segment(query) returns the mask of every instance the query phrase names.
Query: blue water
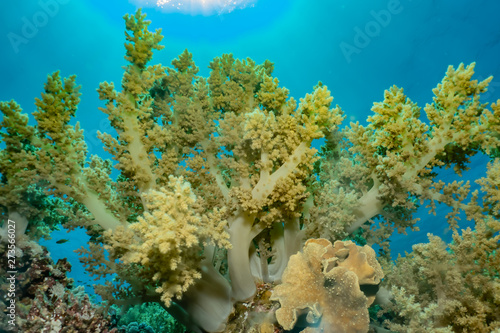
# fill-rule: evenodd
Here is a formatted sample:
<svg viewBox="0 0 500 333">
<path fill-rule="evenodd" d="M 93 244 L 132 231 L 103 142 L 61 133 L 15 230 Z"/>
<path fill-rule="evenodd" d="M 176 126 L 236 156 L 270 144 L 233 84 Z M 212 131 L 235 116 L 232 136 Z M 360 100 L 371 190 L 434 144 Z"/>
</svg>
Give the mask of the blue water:
<svg viewBox="0 0 500 333">
<path fill-rule="evenodd" d="M 227 13 L 204 16 L 162 12 L 151 7 L 143 10 L 153 22 L 150 28 L 163 30 L 165 49 L 156 53 L 153 62 L 167 64 L 187 47 L 192 53 L 202 75 L 208 75 L 208 63 L 216 56 L 231 52 L 238 58 L 250 57 L 259 63 L 268 58 L 276 64 L 274 74 L 296 99 L 303 97 L 319 80 L 327 85 L 338 103 L 348 115 L 344 125 L 351 121 L 365 122 L 373 102 L 382 100 L 384 90 L 395 84 L 404 88 L 407 95 L 422 107 L 431 100 L 432 90 L 442 78 L 448 65 L 477 62 L 476 76 L 479 80 L 494 75 L 484 102 L 500 97 L 500 25 L 498 21 L 500 2 L 493 1 L 377 0 L 373 1 L 321 0 L 259 0 L 251 7 Z M 60 69 L 62 76 L 76 74 L 83 93 L 77 117 L 85 131 L 90 153 L 108 157 L 96 137 L 96 131 L 110 131 L 106 116 L 97 109 L 103 105 L 96 92 L 99 83 L 105 81 L 120 82 L 124 64 L 124 27 L 122 15 L 135 12 L 136 7 L 123 0 L 50 0 L 44 1 L 3 1 L 0 16 L 0 101 L 15 99 L 28 114 L 34 111 L 34 97 L 40 96 L 47 74 Z M 421 232 L 413 234 L 409 238 L 393 237 L 393 249 L 396 254 L 410 250 L 413 243 L 425 241 L 427 232 L 448 236 L 443 218 L 444 210 L 440 210 L 441 218 L 419 212 Z M 83 232 L 67 235 L 63 232 L 54 236 L 53 242 L 46 242 L 55 258 L 64 257 L 86 242 Z M 484 175 L 486 158 L 477 157 L 471 171 L 463 177 L 470 180 Z M 74 256 L 74 278 L 81 280 L 82 271 Z M 71 241 L 61 245 L 54 242 L 62 237 Z M 446 171 L 442 177 L 452 177 Z"/>
</svg>

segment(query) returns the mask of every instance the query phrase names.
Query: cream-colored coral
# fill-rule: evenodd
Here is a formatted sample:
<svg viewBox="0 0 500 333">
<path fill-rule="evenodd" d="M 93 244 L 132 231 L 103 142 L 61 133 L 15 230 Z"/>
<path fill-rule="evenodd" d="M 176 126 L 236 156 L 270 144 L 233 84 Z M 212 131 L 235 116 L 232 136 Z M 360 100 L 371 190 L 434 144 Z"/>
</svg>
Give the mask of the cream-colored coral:
<svg viewBox="0 0 500 333">
<path fill-rule="evenodd" d="M 144 194 L 147 211 L 144 216 L 139 218 L 137 223 L 130 224 L 128 228 L 118 228 L 113 232 L 106 233 L 108 240 L 108 249 L 112 251 L 112 255 L 117 256 L 126 264 L 139 264 L 145 268 L 144 273 L 150 279 L 159 285 L 156 291 L 160 294 L 163 301 L 168 307 L 174 297 L 180 299 L 183 293 L 201 277 L 202 244 L 210 241 L 221 247 L 230 247 L 227 234 L 224 230 L 225 222 L 217 212 L 203 216 L 196 213 L 193 209 L 196 199 L 189 184 L 182 177 L 178 178 L 171 176 L 168 184 L 157 191 L 152 190 Z"/>
<path fill-rule="evenodd" d="M 282 307 L 276 311 L 277 319 L 284 329 L 291 330 L 297 323 L 299 316 L 304 315 L 307 325 L 317 326 L 316 332 L 340 332 L 345 333 L 368 332 L 369 319 L 368 314 L 368 306 L 374 301 L 374 294 L 366 295 L 360 290 L 360 285 L 378 285 L 383 275 L 382 270 L 376 259 L 375 252 L 368 246 L 360 247 L 349 241 L 337 241 L 333 246 L 327 239 L 311 239 L 306 242 L 303 251 L 292 256 L 283 275 L 283 283 L 276 286 L 271 299 L 279 301 Z"/>
</svg>

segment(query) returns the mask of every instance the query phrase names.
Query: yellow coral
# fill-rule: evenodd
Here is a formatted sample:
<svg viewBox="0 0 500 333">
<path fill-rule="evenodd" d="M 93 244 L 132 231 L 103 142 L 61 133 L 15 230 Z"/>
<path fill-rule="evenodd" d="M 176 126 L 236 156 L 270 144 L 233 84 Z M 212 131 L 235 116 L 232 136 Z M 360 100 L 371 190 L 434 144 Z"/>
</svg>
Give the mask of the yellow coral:
<svg viewBox="0 0 500 333">
<path fill-rule="evenodd" d="M 350 142 L 349 153 L 358 169 L 365 175 L 359 184 L 352 185 L 360 194 L 358 209 L 354 210 L 355 221 L 346 230 L 351 233 L 375 216 L 384 213 L 384 206 L 400 207 L 409 211 L 415 208 L 413 201 L 409 199 L 409 194 L 431 200 L 431 209 L 435 208 L 435 202 L 444 202 L 456 209 L 460 209 L 460 201 L 451 196 L 459 186 L 466 191 L 466 187 L 461 184 L 441 184 L 431 180 L 431 170 L 435 167 L 453 167 L 458 174 L 467 169 L 466 162 L 480 149 L 490 154 L 500 143 L 496 135 L 500 130 L 500 124 L 497 118 L 500 111 L 496 103 L 490 111 L 479 99 L 486 90 L 491 77 L 481 82 L 472 79 L 475 63 L 468 66 L 461 64 L 456 69 L 449 67 L 443 80 L 433 91 L 435 95 L 431 104 L 427 104 L 424 110 L 430 121 L 429 126 L 420 120 L 420 108 L 403 94 L 403 90 L 394 86 L 385 92 L 383 102 L 374 104 L 372 110 L 375 114 L 368 118 L 369 123 L 366 127 L 354 122 L 345 133 Z M 414 221 L 401 219 L 397 227 L 401 230 L 409 226 L 413 227 Z M 365 190 L 367 179 L 371 183 L 369 189 Z M 462 191 L 459 197 L 463 197 L 466 192 Z M 452 215 L 449 220 L 453 227 Z"/>
<path fill-rule="evenodd" d="M 163 37 L 161 34 L 161 29 L 159 29 L 154 33 L 149 32 L 147 28 L 151 21 L 145 21 L 146 14 L 142 14 L 140 7 L 134 15 L 125 15 L 124 17 L 126 25 L 126 29 L 132 32 L 132 36 L 129 32 L 126 32 L 126 39 L 131 43 L 126 43 L 125 46 L 127 51 L 126 60 L 140 68 L 144 68 L 147 63 L 152 59 L 152 50 L 155 49 L 160 50 L 165 46 L 159 45 Z"/>
<path fill-rule="evenodd" d="M 134 16 L 124 15 L 127 29 L 126 36 L 129 42 L 125 44 L 127 52 L 125 58 L 130 64 L 126 67 L 122 82 L 122 91 L 118 92 L 114 90 L 114 85 L 106 82 L 102 83 L 98 90 L 99 98 L 106 101 L 106 107 L 100 109 L 109 115 L 109 118 L 119 135 L 117 140 L 108 134 L 98 132 L 98 135 L 104 143 L 108 151 L 113 154 L 118 163 L 117 168 L 122 170 L 123 174 L 132 179 L 139 190 L 146 191 L 155 186 L 156 176 L 152 169 L 156 159 L 149 156 L 147 147 L 151 147 L 153 139 L 147 135 L 147 130 L 154 126 L 150 119 L 153 111 L 151 105 L 152 101 L 149 95 L 150 90 L 156 81 L 160 79 L 165 70 L 161 65 L 145 66 L 152 59 L 153 49 L 160 50 L 164 47 L 159 44 L 163 37 L 160 29 L 153 33 L 149 32 L 147 28 L 151 21 L 145 21 L 146 15 L 139 9 Z"/>
<path fill-rule="evenodd" d="M 143 273 L 158 284 L 157 292 L 161 295 L 162 301 L 169 307 L 173 297 L 180 299 L 183 293 L 201 277 L 201 265 L 202 259 L 200 255 L 203 243 L 213 242 L 221 247 L 230 247 L 227 234 L 223 229 L 225 222 L 216 212 L 207 217 L 197 214 L 193 209 L 196 199 L 189 184 L 182 177 L 178 178 L 170 176 L 168 184 L 157 191 L 153 189 L 144 195 L 147 212 L 134 223 L 125 228 L 118 228 L 114 231 L 106 233 L 108 240 L 108 249 L 112 251 L 112 256 L 119 256 L 125 264 L 133 263 L 142 265 L 145 269 Z"/>
<path fill-rule="evenodd" d="M 31 128 L 15 103 L 2 103 L 0 107 L 6 116 L 1 131 L 8 147 L 0 157 L 0 173 L 10 179 L 1 191 L 15 190 L 20 182 L 14 178 L 21 167 L 23 177 L 38 176 L 49 181 L 48 191 L 67 200 L 89 228 L 95 223 L 108 230 L 102 238 L 110 252 L 110 259 L 105 258 L 103 247 L 91 245 L 92 256 L 85 260 L 99 275 L 117 271 L 122 284 L 117 286 L 122 299 L 162 299 L 165 305 L 180 306 L 194 318 L 195 325 L 207 331 L 221 331 L 234 302 L 250 300 L 256 292 L 256 280 L 279 281 L 289 258 L 302 246 L 305 230 L 334 239 L 357 231 L 375 216 L 382 215 L 385 219 L 377 230 L 363 232 L 369 241 L 386 238 L 397 228 L 415 227 L 411 215 L 416 199 L 444 202 L 454 209 L 452 217 L 462 208 L 469 218 L 482 221 L 485 212 L 491 215 L 473 234 L 470 230 L 463 233 L 459 250 L 470 248 L 494 249 L 498 227 L 498 163 L 493 164 L 481 184 L 488 188 L 483 207 L 465 206 L 463 202 L 469 191 L 469 185 L 460 181 L 448 184 L 433 181 L 432 167 L 452 166 L 459 172 L 465 169 L 468 158 L 479 150 L 492 154 L 498 153 L 500 124 L 500 105 L 493 104 L 490 111 L 479 101 L 490 79 L 480 82 L 472 79 L 474 65 L 449 68 L 441 84 L 436 88 L 434 102 L 424 107 L 431 124 L 420 122 L 420 108 L 394 86 L 384 93 L 384 102 L 374 104 L 367 126 L 353 124 L 341 134 L 337 132 L 344 115 L 340 107 L 332 107 L 332 95 L 322 83 L 297 103 L 272 75 L 273 66 L 268 60 L 259 65 L 250 59 L 238 60 L 229 53 L 213 60 L 209 79 L 200 77 L 192 56 L 187 50 L 172 62 L 172 68 L 148 65 L 154 50 L 162 49 L 160 31 L 150 32 L 141 10 L 126 16 L 126 65 L 120 90 L 105 81 L 97 90 L 117 136 L 99 132 L 106 150 L 112 154 L 120 174 L 115 181 L 111 177 L 111 162 L 93 156 L 87 161 L 82 129 L 69 125 L 80 99 L 74 76 L 62 81 L 57 72 L 49 77 L 45 92 L 36 103 L 38 128 Z M 293 256 L 273 297 L 283 303 L 276 315 L 285 328 L 293 328 L 302 309 L 307 309 L 306 320 L 324 330 L 364 332 L 368 324 L 367 306 L 373 301 L 373 295 L 362 292 L 360 285 L 377 285 L 383 275 L 372 251 L 344 241 L 332 244 L 325 240 L 309 240 L 302 253 Z M 468 259 L 484 266 L 498 263 L 497 255 L 483 255 Z M 6 196 L 9 213 L 21 207 L 18 193 Z M 313 140 L 326 137 L 326 143 L 319 154 L 311 147 Z M 24 139 L 33 143 L 32 152 L 22 145 Z M 94 222 L 84 216 L 89 212 L 94 216 Z M 470 278 L 467 282 L 476 283 L 484 280 Z M 492 283 L 490 290 L 498 290 L 498 284 Z M 219 257 L 227 248 L 227 258 Z M 481 239 L 490 237 L 494 243 Z"/>
<path fill-rule="evenodd" d="M 483 204 L 478 203 L 479 191 L 475 192 L 471 201 L 464 210 L 469 219 L 473 219 L 475 223 L 475 230 L 468 228 L 459 232 L 455 229 L 452 243 L 447 244 L 439 237 L 429 234 L 429 243 L 415 244 L 412 252 L 403 257 L 399 257 L 389 273 L 385 282 L 392 286 L 394 304 L 387 306 L 400 316 L 388 324 L 389 328 L 401 332 L 413 332 L 416 328 L 442 332 L 469 332 L 488 333 L 500 329 L 500 318 L 498 314 L 498 308 L 500 304 L 500 283 L 498 279 L 500 272 L 500 221 L 498 221 L 498 200 L 494 200 L 499 197 L 498 176 L 500 162 L 498 158 L 488 165 L 487 176 L 476 181 L 481 185 Z"/>
</svg>

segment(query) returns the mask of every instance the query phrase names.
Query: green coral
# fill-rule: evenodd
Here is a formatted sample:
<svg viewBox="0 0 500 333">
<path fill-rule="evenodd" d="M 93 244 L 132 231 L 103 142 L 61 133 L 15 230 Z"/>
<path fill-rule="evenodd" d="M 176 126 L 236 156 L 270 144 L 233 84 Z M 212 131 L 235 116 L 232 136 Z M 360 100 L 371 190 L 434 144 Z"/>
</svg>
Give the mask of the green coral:
<svg viewBox="0 0 500 333">
<path fill-rule="evenodd" d="M 44 168 L 48 160 L 59 163 L 60 171 L 65 174 L 60 178 L 52 178 L 54 182 L 66 183 L 67 175 L 81 173 L 79 165 L 74 163 L 66 164 L 67 159 L 78 159 L 78 154 L 75 150 L 67 149 L 63 150 L 55 147 L 72 146 L 72 140 L 81 135 L 81 131 L 68 131 L 67 124 L 74 115 L 79 101 L 79 87 L 74 86 L 74 76 L 62 82 L 58 71 L 49 76 L 42 98 L 36 100 L 37 110 L 34 114 L 37 123 L 37 127 L 28 126 L 28 116 L 22 112 L 21 107 L 13 101 L 0 103 L 0 107 L 3 117 L 0 128 L 6 130 L 0 132 L 5 147 L 0 152 L 0 172 L 1 176 L 0 185 L 0 209 L 5 230 L 7 217 L 16 221 L 16 232 L 19 236 L 26 231 L 35 239 L 41 237 L 50 238 L 50 231 L 58 228 L 58 224 L 65 224 L 72 215 L 68 215 L 67 206 L 61 199 L 52 196 L 53 192 L 47 189 L 47 184 L 53 175 Z M 81 149 L 80 154 L 85 155 L 85 145 L 72 147 L 77 149 Z M 76 196 L 76 192 L 70 192 Z"/>
<path fill-rule="evenodd" d="M 119 317 L 118 326 L 127 325 L 129 328 L 131 325 L 138 327 L 139 323 L 147 325 L 155 332 L 185 333 L 186 329 L 179 323 L 164 309 L 156 303 L 145 303 L 130 308 L 126 313 Z"/>
</svg>

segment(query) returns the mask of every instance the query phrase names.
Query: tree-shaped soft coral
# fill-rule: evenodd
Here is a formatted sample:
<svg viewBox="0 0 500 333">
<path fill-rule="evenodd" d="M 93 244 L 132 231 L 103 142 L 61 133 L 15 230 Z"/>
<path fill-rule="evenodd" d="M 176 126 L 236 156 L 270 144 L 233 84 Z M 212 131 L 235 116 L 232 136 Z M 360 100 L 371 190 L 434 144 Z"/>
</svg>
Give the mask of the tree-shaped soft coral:
<svg viewBox="0 0 500 333">
<path fill-rule="evenodd" d="M 127 52 L 125 58 L 129 63 L 125 68 L 125 72 L 122 81 L 122 91 L 116 91 L 113 83 L 103 82 L 98 89 L 99 98 L 106 101 L 106 107 L 100 109 L 107 114 L 112 125 L 118 133 L 117 139 L 106 133 L 98 132 L 98 135 L 105 145 L 105 149 L 111 153 L 118 162 L 116 166 L 128 180 L 132 182 L 129 187 L 140 191 L 144 191 L 155 187 L 156 177 L 152 169 L 155 162 L 154 155 L 151 150 L 155 138 L 147 135 L 149 129 L 155 125 L 152 115 L 153 110 L 151 106 L 152 100 L 149 93 L 156 81 L 162 77 L 164 69 L 161 65 L 145 66 L 152 59 L 153 49 L 159 50 L 164 47 L 159 44 L 163 37 L 160 29 L 153 33 L 148 31 L 148 27 L 151 22 L 145 20 L 146 15 L 139 9 L 134 16 L 127 15 L 124 17 L 127 29 L 126 36 L 129 43 L 125 44 Z"/>
<path fill-rule="evenodd" d="M 67 210 L 69 206 L 60 199 L 51 195 L 56 192 L 54 184 L 58 183 L 67 190 L 65 194 L 76 196 L 79 191 L 75 181 L 73 188 L 66 186 L 72 176 L 80 173 L 86 149 L 79 128 L 67 125 L 77 108 L 80 94 L 75 83 L 75 76 L 62 80 L 58 71 L 48 77 L 42 97 L 35 102 L 37 109 L 34 115 L 38 125 L 32 127 L 28 123 L 28 116 L 22 113 L 21 107 L 13 101 L 0 103 L 0 107 L 3 117 L 0 128 L 6 130 L 0 133 L 5 145 L 0 154 L 0 171 L 2 178 L 0 183 L 1 211 L 5 218 L 4 229 L 8 218 L 16 222 L 16 234 L 23 234 L 27 229 L 31 237 L 48 237 L 51 230 L 68 221 L 68 212 L 75 220 L 79 220 Z M 59 168 L 51 169 L 56 163 Z"/>
<path fill-rule="evenodd" d="M 120 259 L 121 265 L 136 270 L 135 275 L 130 277 L 130 282 L 140 278 L 145 286 L 154 287 L 156 293 L 159 297 L 148 295 L 151 300 L 159 301 L 173 312 L 180 304 L 184 307 L 183 311 L 193 308 L 194 313 L 191 313 L 196 323 L 208 330 L 220 329 L 230 312 L 230 285 L 212 265 L 213 248 L 230 248 L 223 211 L 215 210 L 210 213 L 200 214 L 196 212 L 196 198 L 191 189 L 191 185 L 181 177 L 178 178 L 171 176 L 168 183 L 158 190 L 152 190 L 144 195 L 146 213 L 127 227 L 119 227 L 104 234 L 111 260 Z M 131 289 L 137 293 L 143 286 Z M 135 295 L 141 297 L 146 295 Z"/>
<path fill-rule="evenodd" d="M 487 176 L 476 181 L 481 185 L 482 195 L 477 191 L 473 193 L 473 198 L 464 209 L 467 218 L 474 221 L 475 227 L 453 232 L 453 242 L 446 244 L 440 237 L 428 234 L 429 242 L 414 245 L 413 250 L 404 257 L 399 257 L 384 283 L 392 287 L 393 303 L 384 310 L 393 310 L 398 315 L 387 325 L 394 330 L 404 332 L 411 332 L 417 328 L 445 332 L 461 332 L 470 331 L 482 333 L 491 332 L 500 327 L 500 318 L 498 314 L 500 282 L 500 222 L 498 218 L 498 199 L 492 203 L 491 199 L 499 196 L 498 176 L 500 169 L 500 161 L 497 159 L 488 165 Z M 478 201 L 482 198 L 482 204 Z"/>
<path fill-rule="evenodd" d="M 139 264 L 144 268 L 143 274 L 159 285 L 157 291 L 161 296 L 162 301 L 169 307 L 173 298 L 181 299 L 183 293 L 201 277 L 201 266 L 203 258 L 200 254 L 203 249 L 203 245 L 216 245 L 222 248 L 229 247 L 228 236 L 224 231 L 225 222 L 220 212 L 216 211 L 208 215 L 201 215 L 195 212 L 194 207 L 196 200 L 190 185 L 181 178 L 175 178 L 171 176 L 168 184 L 158 190 L 152 190 L 145 194 L 146 210 L 145 214 L 127 228 L 119 228 L 115 231 L 106 233 L 108 248 L 114 258 L 118 253 L 120 259 L 126 264 Z"/>
<path fill-rule="evenodd" d="M 153 33 L 148 30 L 149 21 L 145 21 L 146 14 L 142 14 L 142 10 L 139 8 L 134 15 L 125 15 L 124 17 L 127 31 L 125 32 L 126 40 L 130 43 L 126 43 L 125 46 L 127 52 L 125 58 L 126 60 L 140 69 L 144 69 L 147 63 L 152 60 L 153 53 L 153 49 L 160 50 L 165 46 L 159 44 L 163 38 L 160 28 Z"/>
<path fill-rule="evenodd" d="M 456 68 L 449 67 L 443 80 L 433 91 L 435 96 L 432 103 L 426 105 L 424 110 L 429 122 L 421 120 L 421 109 L 403 93 L 403 89 L 394 86 L 385 92 L 383 102 L 374 103 L 367 126 L 352 122 L 342 133 L 346 140 L 337 145 L 325 146 L 322 154 L 325 158 L 317 162 L 320 179 L 317 196 L 323 204 L 332 207 L 327 211 L 317 207 L 311 211 L 312 215 L 321 225 L 309 235 L 316 237 L 326 230 L 334 229 L 340 237 L 357 232 L 364 232 L 379 220 L 378 229 L 364 234 L 371 242 L 381 243 L 396 230 L 404 233 L 407 227 L 414 230 L 416 221 L 412 215 L 420 203 L 429 200 L 430 213 L 434 212 L 436 203 L 444 203 L 452 207 L 453 212 L 447 216 L 451 227 L 456 229 L 457 223 L 455 217 L 464 206 L 463 202 L 470 189 L 465 181 L 446 183 L 437 179 L 436 169 L 452 167 L 459 176 L 467 167 L 470 156 L 481 152 L 492 155 L 499 145 L 498 134 L 500 130 L 498 102 L 489 109 L 481 101 L 481 96 L 486 90 L 491 78 L 479 82 L 473 79 L 475 63 L 468 66 L 461 64 Z M 340 216 L 344 231 L 340 230 L 337 222 L 324 216 Z M 330 188 L 329 192 L 320 190 L 326 187 Z M 339 200 L 343 200 L 346 204 L 338 204 Z M 353 196 L 358 198 L 353 205 Z"/>
<path fill-rule="evenodd" d="M 36 157 L 33 151 L 30 147 L 35 136 L 34 128 L 28 125 L 28 116 L 22 113 L 22 110 L 18 104 L 13 101 L 0 103 L 0 110 L 3 115 L 3 119 L 0 125 L 0 130 L 6 129 L 0 132 L 0 134 L 6 147 L 0 150 L 0 196 L 1 200 L 0 209 L 3 225 L 0 236 L 0 240 L 6 240 L 7 232 L 8 218 L 17 221 L 16 234 L 23 234 L 28 226 L 28 218 L 35 213 L 23 198 L 29 189 L 30 185 L 27 179 L 32 179 L 36 174 L 35 169 Z"/>
</svg>

